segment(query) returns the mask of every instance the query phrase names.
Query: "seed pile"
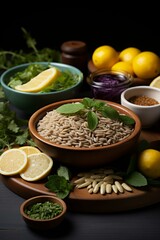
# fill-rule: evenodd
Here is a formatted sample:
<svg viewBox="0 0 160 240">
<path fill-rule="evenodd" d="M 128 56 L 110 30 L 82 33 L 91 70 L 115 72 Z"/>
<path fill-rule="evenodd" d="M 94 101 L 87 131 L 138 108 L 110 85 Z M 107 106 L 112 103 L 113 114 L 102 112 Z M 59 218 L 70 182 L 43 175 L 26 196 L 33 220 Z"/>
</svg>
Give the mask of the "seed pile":
<svg viewBox="0 0 160 240">
<path fill-rule="evenodd" d="M 129 101 L 134 104 L 139 105 L 146 106 L 150 106 L 155 105 L 160 103 L 156 100 L 147 96 L 134 96 L 130 98 Z"/>
<path fill-rule="evenodd" d="M 79 177 L 74 182 L 75 187 L 79 189 L 86 188 L 87 188 L 88 192 L 88 193 L 93 194 L 99 193 L 103 195 L 107 194 L 111 194 L 113 192 L 117 194 L 120 193 L 124 193 L 125 191 L 132 192 L 132 188 L 122 180 L 124 179 L 119 175 L 115 173 L 113 169 L 105 169 L 101 168 L 103 169 L 95 169 L 91 171 L 87 172 L 82 172 L 76 175 Z"/>
<path fill-rule="evenodd" d="M 96 112 L 98 119 L 99 123 L 97 127 L 94 131 L 89 129 L 88 126 L 87 119 L 86 115 L 72 115 L 68 116 L 60 114 L 56 110 L 52 110 L 47 113 L 37 124 L 37 130 L 40 135 L 46 139 L 54 143 L 63 145 L 65 146 L 85 148 L 96 147 L 104 146 L 116 143 L 128 137 L 132 132 L 134 128 L 131 126 L 124 125 L 123 123 L 116 120 L 111 120 L 113 119 L 103 117 L 100 113 Z"/>
</svg>

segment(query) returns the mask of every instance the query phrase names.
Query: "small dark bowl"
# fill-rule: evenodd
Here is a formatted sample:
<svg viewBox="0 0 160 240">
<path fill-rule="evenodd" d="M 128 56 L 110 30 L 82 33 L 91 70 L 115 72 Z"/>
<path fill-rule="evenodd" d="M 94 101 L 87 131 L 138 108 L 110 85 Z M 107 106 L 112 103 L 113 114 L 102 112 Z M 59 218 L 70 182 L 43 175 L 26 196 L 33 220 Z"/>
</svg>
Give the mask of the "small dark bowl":
<svg viewBox="0 0 160 240">
<path fill-rule="evenodd" d="M 123 106 L 117 103 L 104 101 L 117 110 L 121 113 L 125 114 L 131 117 L 135 120 L 135 124 L 134 129 L 130 136 L 123 140 L 116 143 L 105 146 L 97 147 L 84 148 L 76 147 L 63 146 L 59 144 L 56 144 L 46 139 L 39 134 L 37 130 L 37 122 L 45 116 L 47 112 L 52 110 L 62 105 L 67 103 L 78 102 L 83 99 L 71 99 L 69 100 L 62 101 L 48 105 L 42 108 L 37 111 L 30 117 L 29 122 L 29 130 L 32 137 L 34 141 L 41 150 L 50 156 L 57 160 L 62 164 L 70 166 L 79 168 L 80 167 L 85 167 L 89 168 L 101 166 L 111 162 L 119 158 L 133 149 L 139 138 L 141 130 L 141 125 L 140 121 L 138 117 L 135 113 Z"/>
<path fill-rule="evenodd" d="M 66 214 L 67 208 L 66 203 L 61 199 L 54 196 L 45 195 L 41 195 L 39 196 L 33 197 L 26 200 L 21 204 L 20 209 L 20 214 L 21 214 L 23 219 L 28 226 L 35 229 L 41 230 L 45 230 L 57 227 L 63 221 Z M 25 209 L 29 206 L 38 203 L 42 203 L 47 201 L 50 201 L 54 203 L 57 203 L 61 205 L 63 209 L 61 213 L 53 218 L 44 220 L 39 219 L 41 220 L 34 219 L 30 217 L 25 213 Z"/>
<path fill-rule="evenodd" d="M 116 102 L 120 103 L 120 98 L 121 94 L 125 89 L 129 88 L 132 84 L 134 79 L 132 75 L 126 72 L 121 71 L 117 71 L 102 69 L 98 70 L 97 70 L 89 74 L 89 75 L 87 78 L 87 82 L 90 86 L 92 93 L 93 97 L 99 99 L 103 99 L 109 101 Z"/>
</svg>

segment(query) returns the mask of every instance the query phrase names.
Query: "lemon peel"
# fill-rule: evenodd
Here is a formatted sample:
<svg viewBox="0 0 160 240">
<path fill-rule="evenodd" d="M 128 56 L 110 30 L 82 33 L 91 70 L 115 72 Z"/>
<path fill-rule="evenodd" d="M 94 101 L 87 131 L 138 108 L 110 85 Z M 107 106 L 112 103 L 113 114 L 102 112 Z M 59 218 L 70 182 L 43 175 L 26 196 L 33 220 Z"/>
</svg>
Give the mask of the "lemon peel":
<svg viewBox="0 0 160 240">
<path fill-rule="evenodd" d="M 21 91 L 24 92 L 39 92 L 54 82 L 61 73 L 56 67 L 52 67 L 43 71 L 26 83 L 24 84 L 15 86 L 15 90 Z"/>
</svg>

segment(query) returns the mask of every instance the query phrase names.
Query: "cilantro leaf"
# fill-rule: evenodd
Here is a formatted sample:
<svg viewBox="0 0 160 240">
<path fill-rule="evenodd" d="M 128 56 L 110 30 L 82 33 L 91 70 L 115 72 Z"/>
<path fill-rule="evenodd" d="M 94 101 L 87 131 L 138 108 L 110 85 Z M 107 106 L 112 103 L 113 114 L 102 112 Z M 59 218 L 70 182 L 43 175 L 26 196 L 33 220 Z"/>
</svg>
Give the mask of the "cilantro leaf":
<svg viewBox="0 0 160 240">
<path fill-rule="evenodd" d="M 58 174 L 56 174 L 48 176 L 48 180 L 45 184 L 45 188 L 46 187 L 51 191 L 55 193 L 56 193 L 57 197 L 61 198 L 62 199 L 66 198 L 70 192 L 72 190 L 73 186 L 69 181 L 67 181 L 65 177 L 57 175 Z"/>
<path fill-rule="evenodd" d="M 71 179 L 70 178 L 71 173 L 70 172 L 68 168 L 64 166 L 60 166 L 57 171 L 58 176 L 62 176 L 67 180 Z"/>
</svg>

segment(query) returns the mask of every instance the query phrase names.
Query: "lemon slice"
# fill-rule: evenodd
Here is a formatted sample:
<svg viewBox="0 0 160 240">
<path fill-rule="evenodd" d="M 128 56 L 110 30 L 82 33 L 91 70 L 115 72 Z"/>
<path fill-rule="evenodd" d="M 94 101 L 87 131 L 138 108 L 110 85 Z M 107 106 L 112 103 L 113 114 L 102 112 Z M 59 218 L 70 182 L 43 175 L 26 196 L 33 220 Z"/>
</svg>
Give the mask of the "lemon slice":
<svg viewBox="0 0 160 240">
<path fill-rule="evenodd" d="M 19 149 L 15 148 L 16 149 L 11 149 L 7 150 L 1 154 L 0 159 L 0 174 L 5 175 L 11 176 L 17 174 L 18 174 L 26 167 L 27 163 L 27 156 L 25 152 Z"/>
<path fill-rule="evenodd" d="M 54 82 L 56 79 L 61 73 L 57 68 L 53 67 L 52 67 L 48 69 L 43 71 L 26 83 L 21 85 L 18 85 L 14 88 L 17 90 L 25 92 L 38 92 L 42 90 Z"/>
<path fill-rule="evenodd" d="M 40 153 L 41 152 L 38 148 L 31 146 L 21 146 L 23 147 L 19 147 L 19 149 L 24 151 L 27 155 L 27 156 L 31 154 Z"/>
<path fill-rule="evenodd" d="M 53 160 L 49 156 L 44 153 L 36 153 L 34 154 L 28 155 L 28 162 L 26 167 L 23 172 L 20 173 L 21 178 L 22 178 L 27 181 L 36 181 L 46 177 L 50 172 L 52 168 L 53 164 Z"/>
<path fill-rule="evenodd" d="M 159 76 L 155 78 L 151 81 L 150 86 L 153 87 L 160 88 L 160 76 Z"/>
</svg>

